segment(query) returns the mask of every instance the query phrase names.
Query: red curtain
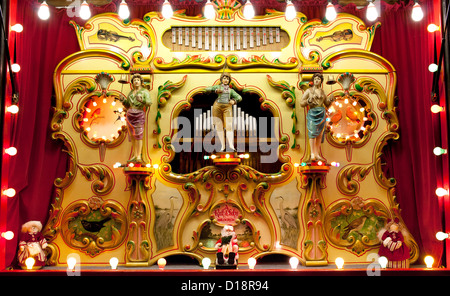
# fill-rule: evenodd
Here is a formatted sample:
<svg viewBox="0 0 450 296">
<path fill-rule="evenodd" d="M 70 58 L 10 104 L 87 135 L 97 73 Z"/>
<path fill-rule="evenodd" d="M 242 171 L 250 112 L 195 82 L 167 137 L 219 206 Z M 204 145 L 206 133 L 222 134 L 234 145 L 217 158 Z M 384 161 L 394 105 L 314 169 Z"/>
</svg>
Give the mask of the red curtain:
<svg viewBox="0 0 450 296">
<path fill-rule="evenodd" d="M 430 254 L 438 259 L 442 253 L 442 244 L 438 243 L 433 235 L 441 228 L 441 211 L 434 191 L 437 185 L 442 185 L 442 159 L 436 158 L 432 152 L 433 147 L 442 143 L 439 118 L 430 112 L 431 101 L 430 97 L 432 77 L 426 68 L 433 59 L 433 37 L 425 30 L 429 22 L 439 23 L 439 12 L 433 5 L 433 0 L 420 1 L 425 12 L 424 20 L 415 24 L 411 19 L 412 3 L 389 5 L 383 2 L 380 20 L 382 26 L 376 32 L 372 50 L 384 57 L 395 66 L 398 76 L 397 92 L 400 127 L 400 140 L 386 148 L 389 165 L 389 174 L 397 180 L 396 194 L 404 221 L 418 243 L 422 254 Z M 63 177 L 66 170 L 67 158 L 61 142 L 51 139 L 50 123 L 54 98 L 52 77 L 54 69 L 61 60 L 79 50 L 74 30 L 69 24 L 70 19 L 65 11 L 51 8 L 51 18 L 45 22 L 37 18 L 38 3 L 34 0 L 15 0 L 18 9 L 11 12 L 11 24 L 18 22 L 24 25 L 24 31 L 17 36 L 16 45 L 17 62 L 23 67 L 18 76 L 20 99 L 20 109 L 14 129 L 13 145 L 18 148 L 18 155 L 11 159 L 8 181 L 18 194 L 8 201 L 8 228 L 18 234 L 22 224 L 30 220 L 40 220 L 45 224 L 54 192 L 53 181 L 59 177 Z M 310 19 L 317 18 L 322 19 L 325 13 L 326 0 L 314 1 L 294 1 L 294 5 Z M 147 12 L 160 10 L 163 1 L 148 1 L 136 0 L 129 3 L 132 18 L 142 18 Z M 201 14 L 204 3 L 191 0 L 178 2 L 172 1 L 175 10 L 185 8 L 186 14 L 192 16 Z M 252 0 L 257 14 L 263 14 L 266 7 L 284 11 L 285 4 L 274 0 Z M 15 256 L 18 236 L 6 245 L 6 265 L 12 264 Z M 94 13 L 117 11 L 119 1 L 115 0 L 105 7 L 91 7 Z M 353 5 L 338 8 L 338 12 L 349 12 L 364 19 L 365 9 L 359 10 Z M 74 18 L 80 24 L 84 23 L 80 18 Z"/>
</svg>

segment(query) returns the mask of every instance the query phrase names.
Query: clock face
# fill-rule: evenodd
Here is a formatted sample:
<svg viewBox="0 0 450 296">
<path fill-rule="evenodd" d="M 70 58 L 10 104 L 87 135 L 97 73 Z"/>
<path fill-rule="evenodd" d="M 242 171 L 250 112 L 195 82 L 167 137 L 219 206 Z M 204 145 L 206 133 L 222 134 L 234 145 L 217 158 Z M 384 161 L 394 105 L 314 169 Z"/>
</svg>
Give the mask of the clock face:
<svg viewBox="0 0 450 296">
<path fill-rule="evenodd" d="M 365 103 L 347 95 L 343 97 L 337 98 L 335 102 L 328 108 L 328 122 L 333 140 L 342 143 L 349 141 L 358 142 L 363 138 L 366 133 L 366 126 L 371 124 L 371 119 L 367 116 L 368 112 Z"/>
<path fill-rule="evenodd" d="M 101 95 L 103 96 L 93 96 L 88 99 L 84 105 L 84 112 L 82 112 L 82 117 L 80 122 L 80 126 L 89 140 L 95 142 L 103 141 L 109 143 L 115 141 L 119 136 L 119 132 L 123 130 L 126 125 L 125 112 L 121 103 L 113 96 Z"/>
</svg>

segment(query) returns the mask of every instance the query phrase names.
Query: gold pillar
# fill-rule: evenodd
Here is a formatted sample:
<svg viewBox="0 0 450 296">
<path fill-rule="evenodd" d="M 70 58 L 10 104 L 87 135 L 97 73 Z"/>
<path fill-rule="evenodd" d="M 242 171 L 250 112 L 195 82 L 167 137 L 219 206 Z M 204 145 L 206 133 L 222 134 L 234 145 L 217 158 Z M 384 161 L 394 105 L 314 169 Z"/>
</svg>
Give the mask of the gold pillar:
<svg viewBox="0 0 450 296">
<path fill-rule="evenodd" d="M 150 242 L 148 237 L 150 210 L 147 197 L 146 195 L 151 183 L 151 177 L 153 173 L 153 168 L 141 167 L 124 167 L 124 172 L 127 178 L 127 190 L 131 190 L 130 201 L 129 199 L 127 214 L 129 222 L 129 227 L 126 248 L 126 266 L 148 266 L 150 255 Z"/>
<path fill-rule="evenodd" d="M 321 266 L 328 265 L 327 256 L 327 246 L 324 233 L 324 224 L 323 226 L 324 210 L 323 199 L 321 191 L 325 186 L 326 175 L 330 169 L 327 165 L 301 166 L 299 169 L 301 176 L 301 187 L 306 190 L 305 198 L 303 199 L 302 210 L 303 208 L 304 229 L 306 236 L 303 245 L 303 250 L 304 258 L 302 264 L 306 266 Z"/>
</svg>

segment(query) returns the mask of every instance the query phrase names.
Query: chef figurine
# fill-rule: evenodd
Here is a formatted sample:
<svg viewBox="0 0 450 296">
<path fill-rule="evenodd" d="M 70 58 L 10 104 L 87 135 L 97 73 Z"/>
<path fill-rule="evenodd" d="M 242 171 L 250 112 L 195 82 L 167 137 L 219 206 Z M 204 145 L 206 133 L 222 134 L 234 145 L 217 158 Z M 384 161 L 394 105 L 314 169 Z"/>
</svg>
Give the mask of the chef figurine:
<svg viewBox="0 0 450 296">
<path fill-rule="evenodd" d="M 35 263 L 34 265 L 35 269 L 40 268 L 45 265 L 46 257 L 44 250 L 47 246 L 47 242 L 41 232 L 42 228 L 41 222 L 37 221 L 30 221 L 22 225 L 22 232 L 19 243 L 18 260 L 20 267 L 26 267 L 25 262 L 27 258 L 31 257 L 35 259 Z"/>
</svg>

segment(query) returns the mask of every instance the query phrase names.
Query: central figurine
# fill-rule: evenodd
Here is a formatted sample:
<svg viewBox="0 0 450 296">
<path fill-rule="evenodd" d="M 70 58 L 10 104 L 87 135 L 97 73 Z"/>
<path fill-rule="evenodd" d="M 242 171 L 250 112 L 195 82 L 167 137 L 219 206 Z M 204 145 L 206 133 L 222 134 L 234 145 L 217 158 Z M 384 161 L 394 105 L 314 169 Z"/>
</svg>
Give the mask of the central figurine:
<svg viewBox="0 0 450 296">
<path fill-rule="evenodd" d="M 213 105 L 212 112 L 214 126 L 221 144 L 220 151 L 225 151 L 226 148 L 225 143 L 225 136 L 224 127 L 225 127 L 227 143 L 229 148 L 233 151 L 235 151 L 234 144 L 233 118 L 232 115 L 232 106 L 242 100 L 242 98 L 235 90 L 230 87 L 231 77 L 229 73 L 223 72 L 220 78 L 220 84 L 205 88 L 207 92 L 215 92 L 218 96 Z"/>
</svg>

